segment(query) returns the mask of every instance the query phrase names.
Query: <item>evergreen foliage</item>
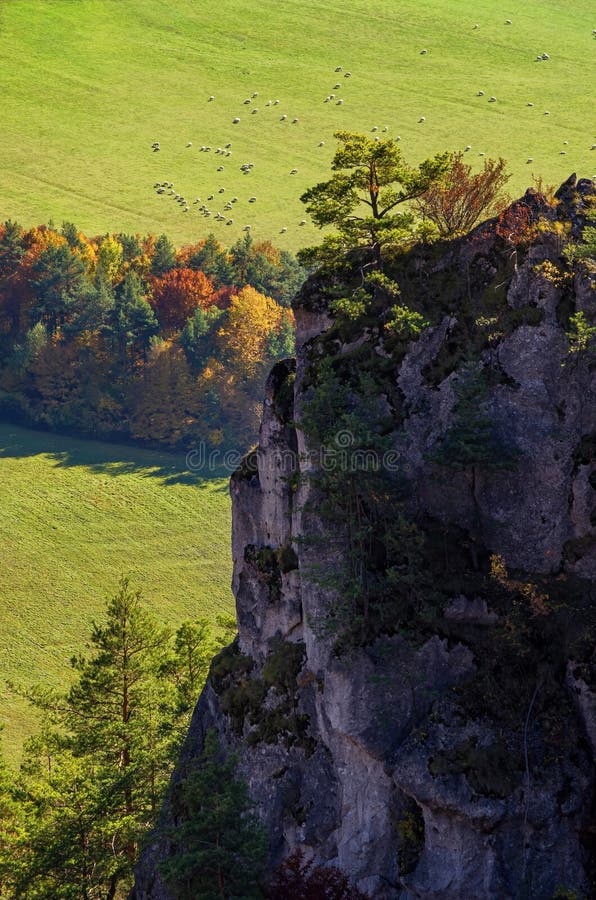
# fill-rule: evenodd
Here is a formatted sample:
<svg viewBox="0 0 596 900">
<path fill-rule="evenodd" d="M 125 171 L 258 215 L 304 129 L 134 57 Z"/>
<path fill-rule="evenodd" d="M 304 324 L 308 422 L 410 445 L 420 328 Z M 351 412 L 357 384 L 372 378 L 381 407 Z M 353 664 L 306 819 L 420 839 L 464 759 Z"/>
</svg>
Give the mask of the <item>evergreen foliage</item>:
<svg viewBox="0 0 596 900">
<path fill-rule="evenodd" d="M 381 633 L 398 631 L 405 623 L 426 615 L 432 608 L 436 592 L 424 563 L 424 538 L 414 522 L 409 520 L 404 511 L 404 484 L 398 473 L 385 464 L 391 449 L 388 418 L 371 374 L 351 372 L 348 378 L 327 358 L 317 365 L 316 380 L 306 398 L 301 423 L 311 446 L 320 450 L 323 464 L 312 477 L 318 490 L 316 510 L 337 533 L 342 562 L 333 572 L 312 570 L 309 576 L 322 586 L 333 589 L 334 599 L 312 625 L 320 634 L 333 636 L 337 652 L 368 642 Z"/>
<path fill-rule="evenodd" d="M 190 712 L 205 678 L 211 658 L 223 641 L 214 641 L 205 622 L 184 623 L 173 638 L 145 612 L 140 595 L 124 578 L 117 593 L 107 605 L 105 622 L 93 626 L 88 654 L 71 660 L 77 678 L 66 695 L 40 687 L 27 695 L 42 716 L 42 730 L 27 743 L 22 769 L 12 784 L 5 769 L 0 766 L 0 897 L 106 900 L 119 896 L 130 887 L 140 841 L 152 827 L 173 765 L 186 729 Z M 225 621 L 224 635 L 230 637 L 231 625 Z"/>
<path fill-rule="evenodd" d="M 487 407 L 488 395 L 488 385 L 486 377 L 478 365 L 469 365 L 462 370 L 462 376 L 455 386 L 454 420 L 442 439 L 432 458 L 435 462 L 451 468 L 464 470 L 472 467 L 485 468 L 506 468 L 513 462 L 514 452 L 499 439 L 495 432 L 494 424 Z"/>
<path fill-rule="evenodd" d="M 416 168 L 409 166 L 404 160 L 398 143 L 392 139 L 374 140 L 365 135 L 346 131 L 339 131 L 334 135 L 340 144 L 332 160 L 332 169 L 335 173 L 329 181 L 318 183 L 300 197 L 318 228 L 333 226 L 337 229 L 336 235 L 325 238 L 321 246 L 301 251 L 298 257 L 304 261 L 330 262 L 338 252 L 362 248 L 369 252 L 377 266 L 381 266 L 383 249 L 389 246 L 397 247 L 406 244 L 414 234 L 415 220 L 411 212 L 399 212 L 398 207 L 421 196 L 445 171 L 449 162 L 449 154 L 443 153 L 425 160 Z"/>
<path fill-rule="evenodd" d="M 263 896 L 259 884 L 267 850 L 266 831 L 251 810 L 246 784 L 235 775 L 237 760 L 232 756 L 224 758 L 215 731 L 211 730 L 206 733 L 203 753 L 193 768 L 175 788 L 172 803 L 176 824 L 169 833 L 174 853 L 161 867 L 164 880 L 180 900 L 255 900 Z"/>
</svg>

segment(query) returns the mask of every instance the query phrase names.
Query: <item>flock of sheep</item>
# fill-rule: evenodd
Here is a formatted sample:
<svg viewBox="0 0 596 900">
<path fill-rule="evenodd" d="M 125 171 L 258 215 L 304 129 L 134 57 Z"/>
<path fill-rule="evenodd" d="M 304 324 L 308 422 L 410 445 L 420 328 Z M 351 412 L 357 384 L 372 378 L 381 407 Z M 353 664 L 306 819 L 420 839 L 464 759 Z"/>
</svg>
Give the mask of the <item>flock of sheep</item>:
<svg viewBox="0 0 596 900">
<path fill-rule="evenodd" d="M 221 162 L 233 156 L 232 140 L 228 140 L 223 146 L 214 148 L 207 144 L 200 145 L 199 152 L 203 154 L 213 153 L 220 158 L 213 172 L 218 175 L 219 185 L 206 192 L 204 201 L 199 195 L 192 202 L 176 189 L 171 181 L 156 182 L 153 187 L 157 194 L 172 198 L 185 214 L 195 205 L 203 217 L 231 227 L 234 223 L 231 213 L 236 208 L 241 209 L 245 200 L 250 204 L 257 203 L 257 196 L 253 195 L 242 199 L 238 196 L 231 197 L 222 205 L 227 189 L 221 182 L 225 180 L 224 171 L 234 163 Z M 260 106 L 258 91 L 254 91 L 241 102 L 248 116 L 266 115 L 280 106 L 280 99 L 269 99 Z M 343 107 L 344 99 L 339 93 L 352 76 L 350 71 L 345 71 L 339 64 L 334 70 L 336 81 L 332 89 L 323 99 L 323 103 Z M 283 112 L 277 121 L 297 126 L 301 123 L 298 116 Z M 243 176 L 251 176 L 255 163 L 246 160 L 237 167 Z M 239 109 L 239 114 L 232 117 L 230 123 L 242 133 L 243 113 Z M 543 52 L 535 57 L 535 62 L 548 62 L 551 58 L 549 53 Z M 389 131 L 389 125 L 384 125 L 381 129 L 376 125 L 371 128 L 372 133 Z M 151 146 L 152 152 L 156 153 L 162 150 L 160 141 L 154 141 Z M 491 94 L 488 98 L 488 103 L 498 103 L 497 97 Z M 287 172 L 291 177 L 298 174 L 298 168 L 292 168 Z M 206 103 L 216 103 L 216 95 L 209 95 Z M 480 89 L 475 93 L 478 98 L 485 98 L 485 91 Z M 426 122 L 426 116 L 420 115 L 417 121 L 420 126 Z M 429 54 L 429 48 L 423 48 L 419 52 L 423 57 Z M 243 224 L 243 230 L 248 233 L 251 229 L 251 224 Z M 284 225 L 280 230 L 280 234 L 285 234 L 289 228 Z M 463 149 L 467 153 L 473 149 L 469 143 Z M 506 19 L 504 23 L 508 27 L 513 24 L 512 20 Z M 307 220 L 301 219 L 296 225 L 304 226 Z M 317 147 L 325 147 L 325 140 L 320 140 Z M 191 149 L 194 142 L 188 141 L 185 148 Z M 478 151 L 478 157 L 485 157 L 485 151 Z M 480 29 L 479 23 L 474 23 L 473 30 Z M 532 108 L 535 104 L 528 100 L 527 107 Z M 543 115 L 550 116 L 550 110 L 544 110 Z M 533 157 L 528 157 L 527 164 L 533 163 Z M 567 151 L 561 148 L 560 155 L 565 155 Z M 220 209 L 212 208 L 216 201 Z M 400 135 L 396 135 L 394 139 L 400 141 Z M 381 140 L 375 133 L 374 140 Z M 562 145 L 569 145 L 566 139 Z M 590 149 L 596 150 L 596 143 Z M 596 28 L 592 33 L 596 38 Z"/>
<path fill-rule="evenodd" d="M 173 199 L 184 213 L 188 213 L 192 206 L 197 206 L 199 213 L 205 218 L 230 226 L 235 223 L 230 214 L 237 203 L 243 203 L 238 196 L 231 197 L 218 211 L 208 206 L 218 199 L 222 202 L 227 189 L 221 183 L 226 166 L 220 163 L 214 170 L 220 177 L 220 187 L 211 189 L 203 201 L 199 195 L 192 202 L 175 189 L 174 183 L 170 181 L 156 182 L 153 186 L 156 193 Z M 200 146 L 199 152 L 206 154 L 212 153 L 216 156 L 227 159 L 233 155 L 232 141 L 228 141 L 221 147 L 214 147 L 204 144 Z M 258 104 L 259 92 L 255 91 L 243 100 L 242 105 L 250 108 L 250 115 L 257 115 L 260 110 Z M 250 176 L 255 165 L 252 161 L 240 163 L 237 169 L 244 176 Z M 284 112 L 279 118 L 279 122 L 298 125 L 300 121 L 299 116 L 292 116 Z M 269 99 L 263 104 L 263 109 L 280 107 L 280 99 Z M 325 104 L 335 99 L 338 106 L 343 105 L 343 98 L 337 98 L 333 92 L 324 99 Z M 160 141 L 154 141 L 151 145 L 152 152 L 160 152 L 162 148 Z M 240 115 L 232 117 L 231 124 L 237 127 L 243 121 Z M 257 203 L 257 196 L 252 195 L 246 199 L 249 204 Z M 298 168 L 289 169 L 289 176 L 298 175 Z M 208 104 L 216 102 L 215 95 L 210 95 L 207 100 Z M 241 226 L 246 233 L 251 230 L 251 224 Z M 296 223 L 300 227 L 307 225 L 305 218 Z M 288 230 L 288 226 L 283 226 L 278 233 L 285 234 Z M 188 141 L 185 149 L 192 149 L 193 141 Z M 317 143 L 320 148 L 325 147 L 325 141 L 321 140 Z M 335 74 L 343 71 L 341 66 L 336 66 Z M 351 72 L 345 72 L 342 77 L 351 78 Z M 336 83 L 333 90 L 338 90 L 342 84 Z M 389 126 L 385 126 L 382 131 L 387 131 Z M 379 130 L 376 126 L 373 131 Z"/>
</svg>

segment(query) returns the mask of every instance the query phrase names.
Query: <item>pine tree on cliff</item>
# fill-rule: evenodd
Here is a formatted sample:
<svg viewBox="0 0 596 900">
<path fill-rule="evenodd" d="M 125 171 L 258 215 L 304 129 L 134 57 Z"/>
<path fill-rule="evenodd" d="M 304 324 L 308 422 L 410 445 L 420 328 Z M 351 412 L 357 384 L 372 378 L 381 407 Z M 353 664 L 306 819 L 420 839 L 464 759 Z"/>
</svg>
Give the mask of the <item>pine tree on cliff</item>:
<svg viewBox="0 0 596 900">
<path fill-rule="evenodd" d="M 235 776 L 236 759 L 232 756 L 224 760 L 215 732 L 211 730 L 206 734 L 204 750 L 194 769 L 176 786 L 172 800 L 172 809 L 177 824 L 168 832 L 176 853 L 160 867 L 164 878 L 178 900 L 251 900 L 263 897 L 259 886 L 267 845 L 266 833 L 263 827 L 251 811 L 246 784 Z"/>
<path fill-rule="evenodd" d="M 341 142 L 332 160 L 333 176 L 328 181 L 317 184 L 305 192 L 300 198 L 318 228 L 333 226 L 338 230 L 335 235 L 327 236 L 319 247 L 307 248 L 299 253 L 300 261 L 309 264 L 331 261 L 337 265 L 337 258 L 341 253 L 358 248 L 363 248 L 370 252 L 374 264 L 381 268 L 383 247 L 401 245 L 412 236 L 415 220 L 411 212 L 401 212 L 398 208 L 403 204 L 421 197 L 446 170 L 450 160 L 450 153 L 442 153 L 425 160 L 417 167 L 410 167 L 403 158 L 398 143 L 392 139 L 374 140 L 363 134 L 341 131 L 334 135 Z"/>
</svg>

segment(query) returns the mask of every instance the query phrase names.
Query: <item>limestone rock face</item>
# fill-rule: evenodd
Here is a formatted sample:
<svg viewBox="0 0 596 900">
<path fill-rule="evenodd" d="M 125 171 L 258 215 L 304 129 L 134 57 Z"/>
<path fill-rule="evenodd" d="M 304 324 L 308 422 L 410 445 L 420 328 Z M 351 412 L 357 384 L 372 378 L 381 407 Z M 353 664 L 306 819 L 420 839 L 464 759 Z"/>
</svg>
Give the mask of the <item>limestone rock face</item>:
<svg viewBox="0 0 596 900">
<path fill-rule="evenodd" d="M 240 771 L 271 837 L 271 869 L 298 847 L 318 864 L 339 866 L 359 888 L 378 898 L 550 900 L 558 888 L 589 896 L 591 879 L 585 842 L 594 788 L 594 673 L 586 656 L 581 663 L 570 657 L 553 667 L 540 649 L 506 643 L 516 627 L 516 603 L 493 610 L 491 597 L 459 589 L 446 596 L 435 625 L 416 635 L 388 631 L 338 657 L 332 638 L 320 630 L 321 615 L 338 601 L 332 576 L 341 566 L 348 538 L 326 520 L 316 477 L 322 458 L 301 426 L 318 359 L 331 352 L 349 359 L 365 346 L 387 367 L 393 358 L 373 326 L 354 340 L 335 336 L 324 279 L 313 275 L 296 300 L 298 359 L 277 364 L 268 381 L 259 444 L 232 478 L 234 578 L 239 632 L 238 644 L 224 652 L 251 659 L 250 679 L 263 685 L 264 703 L 238 720 L 225 713 L 231 697 L 242 698 L 243 684 L 217 681 L 217 661 L 196 709 L 175 780 L 201 749 L 206 729 L 215 727 L 225 748 L 238 754 Z M 438 534 L 450 535 L 472 559 L 471 570 L 488 567 L 488 556 L 503 561 L 502 589 L 533 604 L 528 627 L 549 617 L 541 598 L 551 589 L 579 596 L 587 617 L 596 589 L 596 367 L 590 353 L 570 353 L 569 320 L 574 311 L 595 319 L 594 267 L 582 266 L 570 278 L 551 278 L 549 264 L 561 261 L 557 236 L 547 229 L 524 249 L 493 220 L 448 246 L 442 256 L 417 263 L 417 276 L 439 305 L 441 284 L 456 295 L 396 360 L 391 380 L 398 401 L 381 398 L 395 419 L 390 444 L 409 488 L 408 512 Z M 445 468 L 435 453 L 455 420 L 470 339 L 488 386 L 485 404 L 500 444 L 511 450 L 510 466 Z M 565 216 L 579 240 L 592 183 L 571 180 L 563 188 L 558 213 L 532 190 L 513 207 L 528 209 L 530 222 Z M 171 900 L 158 876 L 158 861 L 173 851 L 158 831 L 138 864 L 135 900 Z M 499 703 L 522 677 L 508 668 L 530 653 L 536 654 L 535 675 L 522 704 L 501 711 Z M 499 297 L 499 315 L 476 316 L 472 338 L 458 307 L 483 298 L 492 309 Z M 556 697 L 556 711 L 546 709 L 546 696 Z M 569 640 L 588 627 L 581 620 Z M 161 822 L 172 822 L 166 802 Z M 485 679 L 487 657 L 494 663 Z"/>
</svg>

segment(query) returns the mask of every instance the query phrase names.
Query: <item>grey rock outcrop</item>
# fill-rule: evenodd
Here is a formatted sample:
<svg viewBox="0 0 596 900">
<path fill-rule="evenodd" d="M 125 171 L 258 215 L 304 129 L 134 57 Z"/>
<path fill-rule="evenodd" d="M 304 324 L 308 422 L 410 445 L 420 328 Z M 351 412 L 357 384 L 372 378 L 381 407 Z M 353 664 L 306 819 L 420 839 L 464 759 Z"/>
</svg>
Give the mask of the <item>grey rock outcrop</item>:
<svg viewBox="0 0 596 900">
<path fill-rule="evenodd" d="M 469 557 L 472 574 L 493 559 L 502 562 L 502 595 L 526 598 L 531 609 L 526 630 L 515 631 L 516 603 L 493 610 L 491 597 L 462 591 L 446 596 L 432 632 L 385 634 L 339 657 L 317 623 L 337 599 L 332 577 L 346 552 L 346 536 L 326 522 L 315 478 L 321 455 L 301 426 L 317 359 L 332 346 L 338 355 L 358 352 L 357 343 L 334 338 L 323 279 L 310 278 L 296 301 L 298 361 L 278 363 L 268 381 L 259 446 L 232 477 L 234 581 L 239 631 L 238 645 L 226 652 L 251 657 L 250 679 L 262 682 L 266 698 L 260 711 L 248 708 L 240 722 L 225 712 L 227 699 L 243 685 L 218 682 L 216 667 L 196 708 L 176 778 L 183 777 L 186 762 L 200 753 L 206 728 L 215 727 L 225 748 L 238 753 L 240 771 L 270 836 L 272 869 L 297 847 L 318 864 L 339 866 L 359 888 L 378 898 L 550 900 L 559 888 L 587 898 L 591 876 L 585 844 L 594 787 L 594 698 L 589 659 L 551 662 L 551 648 L 523 644 L 534 625 L 549 621 L 544 596 L 574 597 L 587 616 L 596 592 L 596 368 L 589 354 L 569 353 L 569 317 L 574 310 L 596 318 L 593 267 L 580 268 L 568 279 L 550 280 L 544 262 L 560 264 L 560 245 L 547 234 L 524 250 L 503 240 L 494 221 L 448 246 L 442 259 L 423 262 L 432 296 L 451 272 L 459 273 L 462 300 L 487 301 L 486 326 L 476 313 L 477 363 L 489 386 L 485 404 L 501 447 L 511 448 L 511 466 L 445 469 L 435 451 L 452 425 L 467 361 L 463 320 L 454 301 L 395 362 L 392 380 L 401 399 L 390 441 L 409 487 L 409 513 Z M 565 184 L 558 212 L 532 191 L 522 199 L 533 221 L 565 215 L 578 236 L 591 186 L 573 181 Z M 172 850 L 158 832 L 138 864 L 135 900 L 172 900 L 160 881 L 157 865 Z M 504 710 L 499 699 L 517 691 L 516 654 L 532 661 L 535 682 Z M 379 359 L 392 361 L 377 332 L 369 329 L 363 339 Z M 267 674 L 289 656 L 296 662 L 291 682 Z M 271 730 L 270 710 L 277 711 L 277 732 Z M 499 313 L 492 295 L 501 291 Z M 172 821 L 167 803 L 162 821 Z"/>
</svg>

